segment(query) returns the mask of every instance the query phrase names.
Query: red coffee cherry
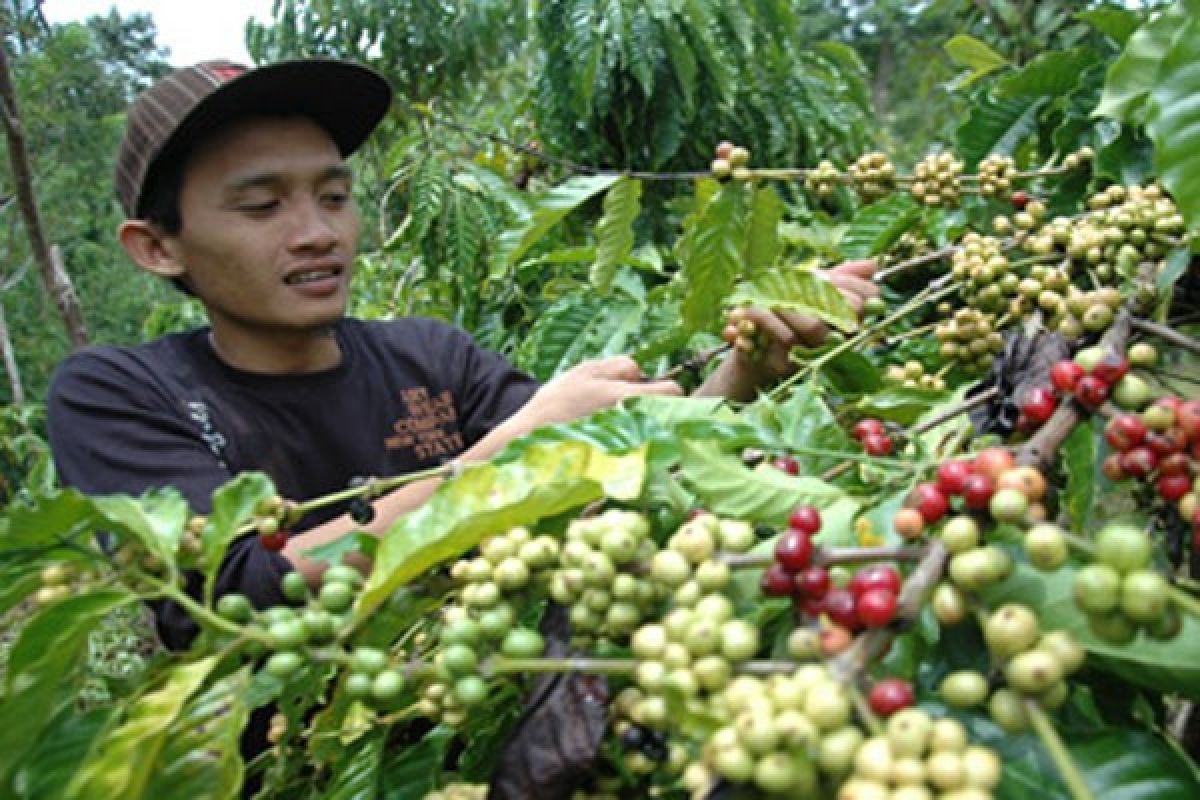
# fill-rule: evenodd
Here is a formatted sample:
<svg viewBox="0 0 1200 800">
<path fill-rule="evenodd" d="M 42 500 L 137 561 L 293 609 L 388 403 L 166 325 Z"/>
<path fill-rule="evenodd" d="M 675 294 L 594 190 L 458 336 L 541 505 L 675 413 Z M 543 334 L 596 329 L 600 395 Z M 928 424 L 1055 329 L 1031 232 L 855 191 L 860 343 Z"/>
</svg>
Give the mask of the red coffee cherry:
<svg viewBox="0 0 1200 800">
<path fill-rule="evenodd" d="M 1057 407 L 1057 400 L 1054 394 L 1049 388 L 1038 386 L 1028 390 L 1021 405 L 1021 413 L 1037 425 L 1043 424 L 1050 419 Z"/>
<path fill-rule="evenodd" d="M 872 710 L 880 716 L 887 717 L 900 710 L 913 706 L 915 702 L 915 694 L 912 686 L 909 682 L 896 678 L 887 678 L 876 683 L 872 688 L 867 699 Z"/>
<path fill-rule="evenodd" d="M 931 526 L 943 517 L 949 509 L 949 503 L 945 494 L 933 483 L 919 483 L 912 491 L 906 505 L 916 508 L 921 514 L 926 524 Z"/>
<path fill-rule="evenodd" d="M 862 440 L 865 452 L 869 455 L 876 456 L 888 456 L 892 451 L 893 447 L 893 443 L 890 437 L 884 434 L 867 434 Z"/>
<path fill-rule="evenodd" d="M 1050 379 L 1053 386 L 1060 391 L 1066 393 L 1073 392 L 1080 378 L 1084 376 L 1085 372 L 1084 368 L 1072 360 L 1062 360 L 1053 365 L 1050 371 Z"/>
<path fill-rule="evenodd" d="M 792 595 L 794 590 L 794 576 L 781 565 L 777 563 L 771 565 L 764 571 L 760 581 L 760 589 L 764 595 L 772 597 L 787 597 Z"/>
<path fill-rule="evenodd" d="M 786 455 L 775 458 L 771 465 L 781 471 L 792 476 L 796 476 L 800 474 L 800 463 L 794 456 Z"/>
<path fill-rule="evenodd" d="M 862 594 L 857 600 L 856 611 L 860 621 L 867 627 L 876 628 L 887 625 L 895 618 L 897 609 L 897 594 L 885 588 L 873 588 Z"/>
<path fill-rule="evenodd" d="M 865 418 L 856 423 L 852 431 L 854 437 L 862 442 L 868 435 L 874 435 L 878 436 L 887 434 L 884 424 L 880 420 L 873 418 Z"/>
<path fill-rule="evenodd" d="M 988 476 L 976 473 L 969 476 L 965 482 L 963 493 L 964 504 L 968 510 L 982 510 L 988 508 L 992 496 L 995 490 L 994 482 Z"/>
<path fill-rule="evenodd" d="M 258 538 L 260 545 L 265 549 L 274 552 L 279 552 L 286 546 L 289 536 L 287 530 L 279 529 L 272 533 L 260 534 Z"/>
<path fill-rule="evenodd" d="M 831 588 L 831 580 L 827 569 L 820 566 L 809 566 L 798 573 L 795 577 L 795 591 L 807 598 L 815 600 L 819 600 L 825 597 Z"/>
<path fill-rule="evenodd" d="M 795 507 L 789 516 L 788 523 L 789 528 L 801 531 L 810 534 L 815 534 L 821 529 L 822 521 L 819 511 L 816 507 L 809 505 Z"/>
<path fill-rule="evenodd" d="M 782 534 L 775 547 L 775 556 L 776 562 L 789 572 L 794 574 L 808 566 L 812 556 L 813 548 L 810 534 L 806 532 L 789 528 Z"/>
<path fill-rule="evenodd" d="M 1074 394 L 1076 400 L 1089 409 L 1097 408 L 1107 400 L 1110 392 L 1110 384 L 1094 374 L 1089 374 L 1082 377 L 1077 384 Z"/>
<path fill-rule="evenodd" d="M 898 594 L 902 584 L 902 578 L 895 568 L 885 564 L 875 564 L 864 568 L 858 571 L 851 580 L 848 588 L 854 596 L 858 597 L 873 589 L 885 589 L 894 594 Z"/>
<path fill-rule="evenodd" d="M 1105 438 L 1109 445 L 1118 451 L 1123 452 L 1141 444 L 1146 439 L 1147 429 L 1140 416 L 1131 414 L 1121 414 L 1112 418 L 1105 428 Z"/>
<path fill-rule="evenodd" d="M 958 495 L 962 493 L 966 479 L 971 473 L 971 468 L 969 463 L 963 460 L 950 460 L 938 466 L 936 480 L 937 487 L 946 495 Z"/>
</svg>

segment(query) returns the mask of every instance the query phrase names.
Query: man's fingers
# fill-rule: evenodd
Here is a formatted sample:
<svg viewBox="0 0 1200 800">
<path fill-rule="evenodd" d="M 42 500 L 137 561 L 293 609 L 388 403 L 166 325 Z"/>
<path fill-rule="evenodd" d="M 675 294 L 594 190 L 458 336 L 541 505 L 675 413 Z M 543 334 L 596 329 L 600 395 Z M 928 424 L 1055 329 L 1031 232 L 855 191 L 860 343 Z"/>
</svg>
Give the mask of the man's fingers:
<svg viewBox="0 0 1200 800">
<path fill-rule="evenodd" d="M 644 378 L 644 374 L 636 362 L 630 356 L 621 355 L 583 362 L 575 368 L 580 374 L 596 378 L 620 381 L 640 381 Z"/>
<path fill-rule="evenodd" d="M 799 341 L 798 331 L 781 317 L 781 312 L 772 312 L 765 309 L 752 307 L 745 310 L 745 317 L 755 323 L 759 330 L 766 334 L 769 338 L 786 348 L 790 348 Z"/>
<path fill-rule="evenodd" d="M 819 319 L 813 316 L 792 311 L 781 310 L 777 313 L 795 333 L 797 340 L 806 346 L 818 346 L 824 339 L 828 331 L 827 326 Z"/>
<path fill-rule="evenodd" d="M 834 267 L 829 270 L 831 277 L 835 275 L 850 275 L 865 279 L 870 279 L 878 267 L 873 260 L 857 260 L 855 261 L 846 261 Z"/>
<path fill-rule="evenodd" d="M 683 389 L 677 382 L 667 380 L 654 381 L 631 383 L 622 383 L 617 386 L 618 399 L 647 395 L 664 396 L 683 396 Z"/>
</svg>

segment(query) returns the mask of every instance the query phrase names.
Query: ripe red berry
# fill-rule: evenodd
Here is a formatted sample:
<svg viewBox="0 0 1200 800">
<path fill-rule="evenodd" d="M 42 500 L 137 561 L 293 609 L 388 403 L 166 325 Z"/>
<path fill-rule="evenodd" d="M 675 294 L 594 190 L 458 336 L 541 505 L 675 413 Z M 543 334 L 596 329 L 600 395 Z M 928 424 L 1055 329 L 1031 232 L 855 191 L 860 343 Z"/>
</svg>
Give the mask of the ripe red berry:
<svg viewBox="0 0 1200 800">
<path fill-rule="evenodd" d="M 1020 409 L 1022 414 L 1037 425 L 1045 423 L 1053 414 L 1057 407 L 1057 400 L 1053 392 L 1047 387 L 1037 386 L 1027 390 Z"/>
<path fill-rule="evenodd" d="M 789 572 L 794 574 L 808 566 L 812 556 L 813 548 L 810 534 L 806 532 L 789 528 L 785 530 L 776 544 L 775 555 L 776 562 Z"/>
<path fill-rule="evenodd" d="M 1121 414 L 1113 417 L 1105 427 L 1105 438 L 1109 445 L 1120 452 L 1126 451 L 1143 443 L 1146 437 L 1147 429 L 1140 416 L 1132 414 Z"/>
<path fill-rule="evenodd" d="M 1149 431 L 1145 438 L 1145 444 L 1157 454 L 1160 458 L 1186 451 L 1188 444 L 1188 435 L 1179 427 L 1173 427 L 1163 431 Z"/>
<path fill-rule="evenodd" d="M 1191 459 L 1185 453 L 1172 453 L 1160 459 L 1158 467 L 1159 476 L 1174 475 L 1185 475 L 1190 474 Z"/>
<path fill-rule="evenodd" d="M 794 457 L 789 455 L 786 455 L 775 458 L 772 462 L 772 466 L 781 471 L 787 474 L 795 476 L 800 474 L 800 462 Z"/>
<path fill-rule="evenodd" d="M 826 568 L 819 566 L 809 566 L 795 576 L 795 590 L 805 597 L 814 600 L 819 600 L 825 597 L 829 591 L 831 586 L 830 576 Z"/>
<path fill-rule="evenodd" d="M 862 625 L 856 612 L 856 601 L 854 595 L 847 589 L 833 588 L 826 595 L 822 605 L 823 611 L 835 624 L 852 631 L 860 629 Z"/>
<path fill-rule="evenodd" d="M 1030 197 L 1027 192 L 1020 190 L 1012 192 L 1011 201 L 1013 208 L 1019 211 L 1024 210 L 1030 201 Z"/>
<path fill-rule="evenodd" d="M 1094 374 L 1089 374 L 1082 377 L 1079 381 L 1074 392 L 1075 398 L 1084 406 L 1089 409 L 1097 408 L 1107 400 L 1110 392 L 1110 384 Z"/>
<path fill-rule="evenodd" d="M 976 473 L 968 476 L 964 484 L 963 497 L 966 508 L 970 510 L 982 510 L 988 508 L 992 496 L 995 490 L 995 486 L 992 480 L 986 475 Z"/>
<path fill-rule="evenodd" d="M 760 581 L 760 587 L 763 595 L 774 597 L 787 597 L 792 595 L 794 586 L 792 574 L 781 565 L 777 563 L 771 565 L 764 571 Z"/>
<path fill-rule="evenodd" d="M 1084 368 L 1073 360 L 1063 360 L 1054 364 L 1050 371 L 1050 379 L 1053 386 L 1058 390 L 1065 393 L 1073 392 L 1080 378 L 1084 376 L 1085 372 Z"/>
<path fill-rule="evenodd" d="M 971 468 L 968 462 L 961 460 L 952 460 L 943 463 L 938 467 L 936 481 L 938 487 L 945 495 L 959 495 L 963 490 L 966 478 L 971 474 Z"/>
<path fill-rule="evenodd" d="M 887 589 L 881 588 L 873 588 L 862 594 L 857 600 L 856 609 L 857 614 L 863 625 L 873 628 L 881 627 L 891 622 L 895 617 L 897 609 L 897 597 L 895 593 Z"/>
<path fill-rule="evenodd" d="M 1103 473 L 1110 481 L 1119 482 L 1128 479 L 1129 475 L 1125 471 L 1121 463 L 1122 457 L 1122 453 L 1117 453 L 1109 454 L 1102 463 L 1101 468 Z"/>
<path fill-rule="evenodd" d="M 1189 438 L 1195 440 L 1200 432 L 1200 401 L 1192 400 L 1178 404 L 1176 411 L 1176 422 L 1183 431 Z"/>
<path fill-rule="evenodd" d="M 1143 478 L 1149 475 L 1158 467 L 1158 456 L 1147 447 L 1141 446 L 1132 449 L 1120 455 L 1120 466 L 1127 475 L 1137 478 Z"/>
<path fill-rule="evenodd" d="M 818 509 L 810 505 L 803 505 L 795 508 L 789 516 L 788 524 L 790 528 L 810 534 L 816 534 L 821 528 L 822 520 Z"/>
<path fill-rule="evenodd" d="M 999 446 L 992 446 L 984 449 L 977 453 L 971 463 L 972 472 L 984 475 L 994 482 L 998 480 L 1001 474 L 1012 468 L 1015 464 L 1015 459 L 1013 453 L 1005 447 Z"/>
<path fill-rule="evenodd" d="M 1092 369 L 1089 374 L 1100 379 L 1110 386 L 1114 386 L 1117 382 L 1129 372 L 1130 366 L 1128 361 L 1121 355 L 1113 351 L 1108 351 Z"/>
<path fill-rule="evenodd" d="M 909 682 L 896 678 L 887 678 L 876 683 L 872 688 L 867 699 L 872 710 L 880 716 L 887 717 L 898 711 L 912 706 L 915 702 L 915 696 L 913 688 Z"/>
<path fill-rule="evenodd" d="M 893 447 L 893 443 L 891 438 L 885 434 L 867 434 L 862 440 L 865 452 L 869 455 L 876 456 L 888 456 L 892 451 Z"/>
<path fill-rule="evenodd" d="M 265 549 L 274 552 L 279 552 L 286 546 L 288 539 L 288 531 L 281 529 L 272 533 L 266 534 L 260 534 L 258 537 L 260 545 Z"/>
<path fill-rule="evenodd" d="M 1176 474 L 1163 475 L 1159 477 L 1156 483 L 1156 488 L 1160 496 L 1168 502 L 1177 502 L 1192 489 L 1192 480 L 1188 474 Z"/>
<path fill-rule="evenodd" d="M 854 596 L 858 597 L 873 589 L 884 589 L 898 595 L 902 582 L 902 578 L 895 568 L 885 564 L 874 564 L 858 571 L 851 580 L 848 588 Z"/>
<path fill-rule="evenodd" d="M 927 525 L 932 525 L 942 518 L 949 509 L 949 503 L 945 494 L 938 488 L 936 484 L 927 482 L 916 485 L 909 496 L 906 504 L 918 510 Z"/>
<path fill-rule="evenodd" d="M 853 436 L 861 442 L 869 435 L 886 435 L 886 430 L 884 424 L 879 419 L 871 418 L 865 418 L 856 423 L 852 430 Z"/>
</svg>

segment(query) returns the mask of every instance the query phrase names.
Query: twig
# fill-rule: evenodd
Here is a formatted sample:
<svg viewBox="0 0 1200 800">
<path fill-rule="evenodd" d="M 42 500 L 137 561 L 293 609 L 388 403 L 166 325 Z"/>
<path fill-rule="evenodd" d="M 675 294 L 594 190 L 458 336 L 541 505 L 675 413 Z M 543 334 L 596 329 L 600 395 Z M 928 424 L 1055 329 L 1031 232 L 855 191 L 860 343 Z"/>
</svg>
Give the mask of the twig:
<svg viewBox="0 0 1200 800">
<path fill-rule="evenodd" d="M 1069 793 L 1074 800 L 1094 800 L 1094 796 L 1054 726 L 1036 699 L 1028 697 L 1025 701 L 1025 708 L 1034 729 L 1058 771 Z"/>
<path fill-rule="evenodd" d="M 1196 355 L 1200 355 L 1200 342 L 1195 339 L 1166 326 L 1144 319 L 1134 317 L 1131 322 L 1134 330 L 1161 338 L 1169 343 L 1187 350 Z"/>
<path fill-rule="evenodd" d="M 727 343 L 701 352 L 655 377 L 647 379 L 654 382 L 673 380 L 685 372 L 690 371 L 698 371 L 715 358 L 730 350 L 733 345 Z"/>
<path fill-rule="evenodd" d="M 904 432 L 905 437 L 910 439 L 935 428 L 947 421 L 988 403 L 1000 393 L 998 387 L 992 387 L 954 407 Z"/>
</svg>

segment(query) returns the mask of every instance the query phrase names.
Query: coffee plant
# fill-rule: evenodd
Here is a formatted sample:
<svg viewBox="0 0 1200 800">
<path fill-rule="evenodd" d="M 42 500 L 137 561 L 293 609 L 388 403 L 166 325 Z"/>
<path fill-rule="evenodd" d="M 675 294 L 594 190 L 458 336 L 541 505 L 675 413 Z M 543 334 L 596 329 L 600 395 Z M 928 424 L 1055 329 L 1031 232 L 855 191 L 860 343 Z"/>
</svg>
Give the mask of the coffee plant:
<svg viewBox="0 0 1200 800">
<path fill-rule="evenodd" d="M 488 213 L 487 274 L 522 280 L 560 259 L 546 239 L 571 210 L 603 197 L 585 291 L 564 290 L 524 333 L 517 359 L 542 377 L 585 356 L 632 348 L 645 366 L 690 380 L 726 349 L 754 362 L 765 341 L 745 306 L 812 314 L 831 330 L 819 347 L 793 349 L 794 372 L 748 404 L 647 398 L 521 438 L 491 461 L 374 479 L 328 498 L 281 498 L 265 474 L 238 475 L 198 514 L 170 487 L 135 496 L 85 497 L 41 477 L 0 516 L 0 612 L 24 604 L 35 609 L 12 645 L 0 695 L 0 782 L 4 796 L 24 798 L 345 798 L 882 798 L 1195 798 L 1194 704 L 1200 692 L 1200 490 L 1200 377 L 1192 251 L 1200 221 L 1195 57 L 1200 31 L 1195 3 L 1179 2 L 1136 31 L 1106 77 L 1078 53 L 1049 52 L 979 93 L 956 152 L 939 150 L 905 170 L 877 151 L 800 168 L 768 168 L 743 144 L 715 141 L 707 173 L 695 180 L 671 250 L 634 249 L 643 179 L 626 173 L 576 176 L 507 219 Z M 215 574 L 231 541 L 246 535 L 277 551 L 304 513 L 334 503 L 365 524 L 371 496 L 433 475 L 446 479 L 427 504 L 396 522 L 381 540 L 359 535 L 309 553 L 330 564 L 317 588 L 289 573 L 280 586 L 287 605 L 257 609 L 242 595 L 214 596 Z M 201 628 L 190 649 L 152 659 L 133 678 L 110 682 L 110 703 L 80 702 L 89 636 L 106 617 L 151 599 L 177 602 Z M 815 220 L 843 218 L 837 256 L 876 258 L 884 299 L 856 312 L 818 267 L 816 236 L 784 221 L 801 207 Z M 448 231 L 418 205 L 396 237 Z M 450 168 L 429 162 L 411 191 L 428 192 Z M 351 551 L 373 559 L 367 575 L 340 563 Z M 1153 146 L 1154 169 L 1134 151 Z"/>
</svg>

